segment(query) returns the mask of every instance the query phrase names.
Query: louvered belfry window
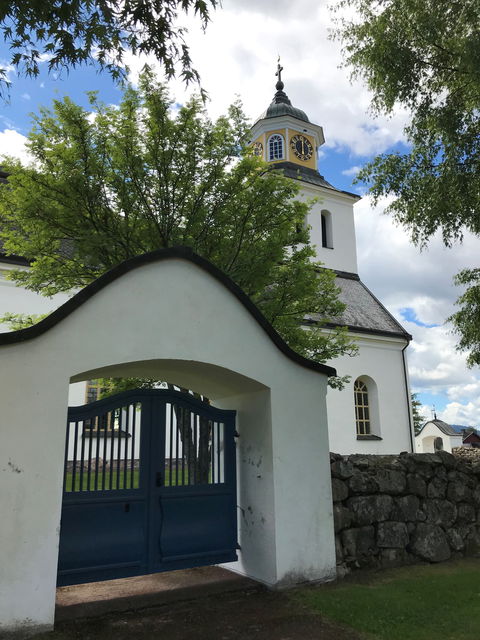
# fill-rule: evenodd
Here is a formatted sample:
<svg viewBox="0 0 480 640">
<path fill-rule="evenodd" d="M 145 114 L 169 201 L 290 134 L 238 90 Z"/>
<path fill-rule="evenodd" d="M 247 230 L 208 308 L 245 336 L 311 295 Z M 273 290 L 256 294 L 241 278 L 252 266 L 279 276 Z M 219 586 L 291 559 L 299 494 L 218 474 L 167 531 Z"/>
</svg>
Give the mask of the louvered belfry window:
<svg viewBox="0 0 480 640">
<path fill-rule="evenodd" d="M 368 391 L 366 384 L 360 380 L 356 380 L 354 384 L 355 413 L 356 421 L 356 431 L 357 435 L 369 435 L 371 431 L 370 413 Z"/>
</svg>

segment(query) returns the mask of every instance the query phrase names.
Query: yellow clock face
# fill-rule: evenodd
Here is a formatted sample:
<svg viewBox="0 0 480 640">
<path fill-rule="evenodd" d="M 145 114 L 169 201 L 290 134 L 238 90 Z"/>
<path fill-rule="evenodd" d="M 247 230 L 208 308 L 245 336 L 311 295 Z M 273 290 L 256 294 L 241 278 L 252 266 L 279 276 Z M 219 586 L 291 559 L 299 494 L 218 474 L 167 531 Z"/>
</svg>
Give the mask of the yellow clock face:
<svg viewBox="0 0 480 640">
<path fill-rule="evenodd" d="M 263 152 L 263 146 L 261 142 L 257 141 L 252 146 L 254 155 L 258 156 L 262 156 Z"/>
<path fill-rule="evenodd" d="M 290 146 L 294 153 L 297 158 L 303 161 L 307 161 L 312 157 L 313 153 L 313 147 L 309 140 L 304 136 L 299 134 L 292 136 L 290 142 Z"/>
</svg>

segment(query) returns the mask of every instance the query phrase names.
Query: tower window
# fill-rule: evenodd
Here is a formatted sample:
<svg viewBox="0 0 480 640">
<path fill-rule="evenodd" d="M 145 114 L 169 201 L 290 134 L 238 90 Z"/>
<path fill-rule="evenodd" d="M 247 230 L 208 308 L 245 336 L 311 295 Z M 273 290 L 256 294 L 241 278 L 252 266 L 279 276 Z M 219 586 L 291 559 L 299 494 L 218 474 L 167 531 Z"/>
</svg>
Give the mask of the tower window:
<svg viewBox="0 0 480 640">
<path fill-rule="evenodd" d="M 333 248 L 332 231 L 332 217 L 330 211 L 323 210 L 321 213 L 321 232 L 322 248 Z"/>
<path fill-rule="evenodd" d="M 284 141 L 283 137 L 279 134 L 275 134 L 269 137 L 268 144 L 268 151 L 269 149 L 268 157 L 269 161 L 283 159 L 284 157 Z"/>
<path fill-rule="evenodd" d="M 354 386 L 355 412 L 356 422 L 356 429 L 357 435 L 369 435 L 371 432 L 370 413 L 368 389 L 366 385 L 363 381 L 356 379 Z"/>
<path fill-rule="evenodd" d="M 326 222 L 326 218 L 324 214 L 321 214 L 321 220 L 322 240 L 322 247 L 326 248 L 327 246 L 327 233 Z"/>
</svg>

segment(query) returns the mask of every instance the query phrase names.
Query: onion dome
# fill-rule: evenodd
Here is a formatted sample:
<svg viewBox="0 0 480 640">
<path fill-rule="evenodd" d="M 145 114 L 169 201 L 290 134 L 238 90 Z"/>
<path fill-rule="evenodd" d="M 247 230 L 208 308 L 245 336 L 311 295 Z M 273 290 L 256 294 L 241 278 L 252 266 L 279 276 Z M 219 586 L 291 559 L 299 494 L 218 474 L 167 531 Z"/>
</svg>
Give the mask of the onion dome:
<svg viewBox="0 0 480 640">
<path fill-rule="evenodd" d="M 284 69 L 278 64 L 276 75 L 278 76 L 278 80 L 276 84 L 276 92 L 271 103 L 265 112 L 259 117 L 257 121 L 263 119 L 281 116 L 291 116 L 302 121 L 309 122 L 309 118 L 304 111 L 293 106 L 290 100 L 284 90 L 284 84 L 281 78 L 281 71 Z"/>
</svg>

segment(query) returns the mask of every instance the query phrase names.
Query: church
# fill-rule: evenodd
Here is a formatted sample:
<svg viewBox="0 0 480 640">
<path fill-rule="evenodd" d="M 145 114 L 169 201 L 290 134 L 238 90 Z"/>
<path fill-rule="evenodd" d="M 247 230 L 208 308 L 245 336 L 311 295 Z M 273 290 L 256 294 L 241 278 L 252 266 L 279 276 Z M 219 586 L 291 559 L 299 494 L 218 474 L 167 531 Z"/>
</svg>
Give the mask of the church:
<svg viewBox="0 0 480 640">
<path fill-rule="evenodd" d="M 251 143 L 254 153 L 283 172 L 288 177 L 301 183 L 300 198 L 316 200 L 306 220 L 318 260 L 327 268 L 335 272 L 341 300 L 347 307 L 331 326 L 346 326 L 358 347 L 358 353 L 355 357 L 343 356 L 328 363 L 342 376 L 350 375 L 350 382 L 342 391 L 328 389 L 327 404 L 330 451 L 341 453 L 390 454 L 414 450 L 407 363 L 405 352 L 411 337 L 362 282 L 358 274 L 353 206 L 361 198 L 356 194 L 338 189 L 328 182 L 319 172 L 318 151 L 325 141 L 322 127 L 311 122 L 305 112 L 293 106 L 285 91 L 279 65 L 277 73 L 276 93 L 267 109 L 254 123 L 251 130 Z M 51 311 L 52 301 L 15 286 L 4 277 L 11 268 L 28 269 L 28 264 L 22 257 L 0 254 L 0 316 L 7 312 L 38 314 Z M 96 380 L 71 384 L 69 405 L 80 405 L 97 397 L 99 389 Z M 64 303 L 68 296 L 58 295 L 53 300 L 55 307 Z M 305 319 L 306 329 L 319 320 L 313 315 Z M 0 180 L 5 181 L 7 177 L 0 172 Z M 0 331 L 6 330 L 6 325 L 0 325 Z"/>
</svg>

